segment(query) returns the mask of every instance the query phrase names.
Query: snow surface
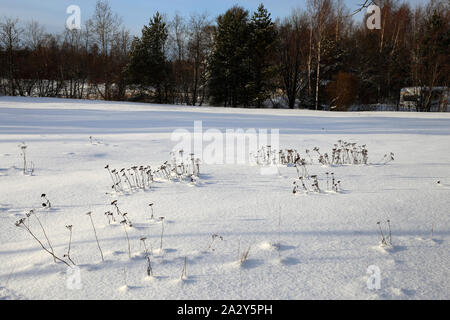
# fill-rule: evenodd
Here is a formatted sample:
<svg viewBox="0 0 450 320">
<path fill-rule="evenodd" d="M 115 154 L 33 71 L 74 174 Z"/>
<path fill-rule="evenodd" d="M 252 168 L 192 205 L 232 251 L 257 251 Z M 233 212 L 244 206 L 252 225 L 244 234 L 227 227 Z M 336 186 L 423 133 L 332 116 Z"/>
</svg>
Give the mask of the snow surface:
<svg viewBox="0 0 450 320">
<path fill-rule="evenodd" d="M 32 98 L 0 97 L 0 299 L 385 299 L 450 299 L 450 214 L 450 114 L 395 113 L 387 112 L 343 113 L 294 110 L 265 110 L 151 105 L 147 104 Z M 203 130 L 210 128 L 280 128 L 280 147 L 327 151 L 340 139 L 367 145 L 370 164 L 325 167 L 316 163 L 308 167 L 309 172 L 321 176 L 320 183 L 324 187 L 323 173 L 332 170 L 342 183 L 342 191 L 292 195 L 292 183 L 296 177 L 295 167 L 280 167 L 278 175 L 263 175 L 257 165 L 201 165 L 201 174 L 197 184 L 156 181 L 151 190 L 119 195 L 111 194 L 110 178 L 104 167 L 120 168 L 135 165 L 158 165 L 167 160 L 175 143 L 169 138 L 175 128 L 192 129 L 194 120 L 203 120 Z M 66 225 L 73 225 L 71 257 L 80 268 L 82 289 L 69 289 L 67 285 L 67 266 L 56 262 L 23 230 L 13 224 L 34 207 L 58 256 L 66 253 L 69 235 Z M 120 224 L 109 224 L 103 212 L 113 209 L 110 204 L 115 199 L 134 223 L 127 231 L 130 238 L 132 255 L 130 260 L 124 230 Z M 381 248 L 377 222 L 391 220 L 393 248 Z M 154 250 L 151 258 L 154 276 L 148 278 L 140 237 L 145 237 Z M 379 266 L 382 288 L 369 291 L 367 268 L 372 265 Z M 27 157 L 36 167 L 33 175 L 22 175 L 22 161 L 18 144 L 27 143 Z M 165 216 L 163 251 L 159 253 L 161 222 L 149 219 L 149 202 L 154 202 L 155 217 Z M 91 211 L 105 259 L 102 263 L 89 218 L 87 211 Z M 51 210 L 41 208 L 41 193 L 45 193 L 52 204 Z M 242 265 L 238 261 L 238 249 L 241 253 L 250 246 L 249 257 Z M 395 161 L 383 165 L 381 159 L 388 152 L 395 153 Z M 31 228 L 45 242 L 36 220 L 30 220 Z M 216 239 L 212 249 L 208 249 L 213 233 L 222 236 L 224 240 Z M 187 263 L 187 278 L 180 280 L 185 256 Z"/>
</svg>

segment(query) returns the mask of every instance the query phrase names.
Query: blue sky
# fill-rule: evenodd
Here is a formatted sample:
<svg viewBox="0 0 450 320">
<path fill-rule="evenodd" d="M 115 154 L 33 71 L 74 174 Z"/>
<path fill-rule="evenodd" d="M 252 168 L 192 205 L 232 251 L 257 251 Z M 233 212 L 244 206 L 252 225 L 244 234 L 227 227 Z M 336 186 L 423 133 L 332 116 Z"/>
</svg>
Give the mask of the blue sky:
<svg viewBox="0 0 450 320">
<path fill-rule="evenodd" d="M 134 34 L 139 34 L 142 27 L 157 10 L 165 14 L 170 18 L 177 12 L 184 16 L 188 16 L 191 13 L 200 13 L 207 12 L 211 19 L 222 13 L 235 4 L 240 5 L 253 12 L 262 1 L 273 17 L 284 17 L 288 15 L 293 8 L 306 8 L 306 0 L 186 0 L 109 0 L 111 6 L 114 12 L 122 17 L 124 25 Z M 90 17 L 95 6 L 95 0 L 0 0 L 0 17 L 7 16 L 16 17 L 23 21 L 28 21 L 33 19 L 45 26 L 48 32 L 55 32 L 62 31 L 67 17 L 66 9 L 69 5 L 74 4 L 80 6 L 81 10 L 82 21 Z M 364 0 L 344 0 L 344 3 L 353 11 Z M 404 0 L 414 5 L 422 1 L 420 0 Z M 360 15 L 357 19 L 361 19 Z"/>
</svg>

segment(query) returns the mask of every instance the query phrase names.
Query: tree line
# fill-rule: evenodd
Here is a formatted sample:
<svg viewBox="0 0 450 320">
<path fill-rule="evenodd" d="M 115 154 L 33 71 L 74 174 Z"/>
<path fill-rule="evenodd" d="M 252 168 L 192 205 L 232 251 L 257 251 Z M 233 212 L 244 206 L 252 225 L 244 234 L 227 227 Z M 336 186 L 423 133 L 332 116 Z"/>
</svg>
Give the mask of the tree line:
<svg viewBox="0 0 450 320">
<path fill-rule="evenodd" d="M 278 107 L 344 110 L 354 104 L 385 104 L 398 105 L 400 89 L 404 87 L 444 87 L 449 85 L 449 49 L 450 45 L 449 6 L 448 1 L 431 1 L 413 8 L 407 3 L 394 0 L 373 1 L 381 8 L 380 30 L 367 28 L 365 19 L 357 23 L 350 10 L 339 0 L 308 0 L 305 10 L 296 9 L 283 19 L 273 19 L 262 3 L 254 13 L 236 5 L 214 19 L 210 19 L 206 14 L 191 14 L 188 18 L 177 14 L 170 20 L 156 11 L 140 34 L 133 37 L 106 0 L 98 0 L 93 15 L 80 29 L 66 30 L 59 34 L 50 34 L 36 21 L 24 23 L 15 18 L 8 17 L 0 18 L 0 94 L 9 95 L 138 101 L 192 105 L 209 104 L 230 107 Z M 433 90 L 422 90 L 417 111 L 430 111 Z"/>
</svg>

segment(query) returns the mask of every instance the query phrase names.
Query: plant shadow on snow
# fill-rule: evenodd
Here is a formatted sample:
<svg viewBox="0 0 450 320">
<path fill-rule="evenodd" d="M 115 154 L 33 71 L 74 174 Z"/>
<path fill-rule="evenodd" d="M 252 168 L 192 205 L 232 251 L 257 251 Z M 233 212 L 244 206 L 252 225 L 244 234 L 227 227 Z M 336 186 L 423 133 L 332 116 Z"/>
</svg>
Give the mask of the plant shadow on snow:
<svg viewBox="0 0 450 320">
<path fill-rule="evenodd" d="M 279 261 L 284 265 L 295 265 L 300 264 L 300 260 L 296 258 L 292 257 L 285 257 L 287 258 L 283 258 Z"/>
<path fill-rule="evenodd" d="M 109 260 L 105 259 L 105 261 L 100 261 L 97 263 L 91 263 L 83 264 L 79 264 L 78 267 L 86 269 L 88 271 L 104 270 L 105 267 L 114 267 L 114 265 L 116 261 L 112 260 Z"/>
<path fill-rule="evenodd" d="M 25 269 L 19 271 L 15 271 L 11 276 L 19 278 L 24 277 L 28 277 L 34 281 L 34 279 L 44 276 L 51 276 L 57 274 L 61 275 L 65 275 L 67 267 L 64 264 L 59 262 L 55 263 L 52 261 L 48 261 L 43 263 L 37 263 L 31 264 L 25 267 Z"/>
<path fill-rule="evenodd" d="M 28 208 L 22 207 L 16 207 L 14 209 L 11 205 L 5 204 L 0 204 L 0 213 L 2 212 L 6 212 L 9 216 L 20 217 L 25 217 L 27 212 L 28 212 Z M 48 209 L 45 209 L 45 211 L 41 211 L 40 214 L 43 214 L 48 212 Z M 57 211 L 56 208 L 55 211 Z"/>
<path fill-rule="evenodd" d="M 212 180 L 215 178 L 211 175 L 206 173 L 200 173 L 199 176 L 200 179 L 203 180 Z"/>
<path fill-rule="evenodd" d="M 305 257 L 304 259 L 304 263 L 307 264 L 315 264 L 334 263 L 332 264 L 342 261 L 356 261 L 360 260 L 360 257 L 354 256 L 355 257 L 351 257 L 344 255 L 340 255 L 336 256 L 331 256 L 311 257 Z"/>
<path fill-rule="evenodd" d="M 15 166 L 12 166 L 8 168 L 0 168 L 0 176 L 8 176 L 10 174 L 23 174 L 23 168 L 19 168 Z M 35 174 L 32 175 L 35 176 Z"/>
<path fill-rule="evenodd" d="M 374 231 L 337 230 L 320 230 L 316 231 L 310 230 L 312 231 L 297 231 L 284 233 L 287 236 L 316 236 L 337 237 L 354 236 L 356 235 L 366 237 L 377 237 L 378 233 Z M 41 250 L 38 246 L 34 247 L 6 250 L 0 250 L 0 255 L 36 252 Z M 424 233 L 422 230 L 418 231 L 408 230 L 406 231 L 400 230 L 395 232 L 397 236 L 417 236 Z M 89 244 L 95 245 L 95 239 L 91 239 L 87 240 L 77 240 L 72 242 L 73 246 L 84 244 Z M 116 243 L 123 240 L 121 237 L 107 237 L 101 239 L 106 243 Z M 444 231 L 440 230 L 434 232 L 434 236 L 446 237 L 450 235 L 450 231 Z M 288 250 L 295 249 L 295 246 L 285 245 L 282 244 L 280 250 Z M 395 252 L 407 250 L 407 247 L 403 246 L 395 246 Z M 265 236 L 269 237 L 278 234 L 275 232 L 267 232 Z M 432 239 L 432 241 L 438 244 L 441 244 L 445 241 L 437 239 Z M 179 237 L 176 235 L 167 234 L 166 238 Z M 188 237 L 190 236 L 197 237 L 199 234 L 184 234 Z M 243 232 L 247 235 L 254 235 L 254 232 Z M 229 235 L 233 235 L 232 231 Z M 154 236 L 154 238 L 158 238 L 158 236 Z M 175 249 L 167 249 L 170 250 L 177 250 Z M 243 234 L 241 231 L 239 235 Z M 259 237 L 261 235 L 258 231 Z"/>
<path fill-rule="evenodd" d="M 438 176 L 424 176 L 408 175 L 390 174 L 388 175 L 380 175 L 380 176 L 391 179 L 391 178 L 400 179 L 405 179 L 412 180 L 419 179 L 423 179 L 438 180 L 442 178 Z M 430 164 L 426 164 L 427 166 Z M 443 163 L 442 166 L 444 165 Z"/>
<path fill-rule="evenodd" d="M 166 280 L 170 278 L 169 276 L 159 275 L 153 275 L 151 276 L 147 276 L 143 279 L 146 281 L 151 281 L 155 280 L 159 281 Z"/>
<path fill-rule="evenodd" d="M 417 292 L 416 290 L 412 289 L 399 288 L 395 286 L 394 286 L 388 282 L 388 283 L 384 285 L 386 289 L 382 289 L 380 293 L 379 294 L 379 298 L 389 300 L 393 300 L 402 299 L 400 300 L 414 298 Z"/>
<path fill-rule="evenodd" d="M 444 243 L 444 240 L 440 239 L 432 238 L 431 240 L 429 237 L 423 238 L 425 237 L 418 237 L 417 240 L 419 240 L 419 241 L 427 243 L 440 245 Z"/>
<path fill-rule="evenodd" d="M 265 221 L 268 219 L 258 218 L 248 218 L 240 217 L 236 217 L 235 221 L 236 220 L 243 221 Z"/>
<path fill-rule="evenodd" d="M 374 247 L 374 249 L 383 253 L 392 254 L 399 252 L 408 250 L 409 249 L 405 246 L 396 245 L 392 246 L 388 245 L 390 246 L 377 245 L 379 246 Z"/>
<path fill-rule="evenodd" d="M 192 279 L 188 278 L 186 279 L 184 279 L 180 280 L 182 285 L 188 285 L 193 284 L 197 282 L 197 280 Z"/>
<path fill-rule="evenodd" d="M 416 290 L 408 289 L 401 289 L 402 293 L 408 296 L 414 296 L 416 294 Z"/>
<path fill-rule="evenodd" d="M 146 230 L 150 227 L 157 224 L 152 223 L 148 222 L 150 223 L 133 223 L 133 229 L 138 230 Z M 120 227 L 120 225 L 116 224 L 112 224 L 110 225 L 115 227 L 118 226 Z"/>
<path fill-rule="evenodd" d="M 393 249 L 393 251 L 394 253 L 408 250 L 408 247 L 404 246 L 401 246 L 395 245 Z"/>
<path fill-rule="evenodd" d="M 277 245 L 277 250 L 279 246 L 279 250 L 281 251 L 292 250 L 296 248 L 296 247 L 291 245 L 279 244 L 281 245 Z"/>
<path fill-rule="evenodd" d="M 0 212 L 10 212 L 11 210 L 11 206 L 7 204 L 1 204 L 0 202 Z"/>
<path fill-rule="evenodd" d="M 189 184 L 186 186 L 198 188 L 203 188 L 207 186 L 216 184 L 216 182 L 208 181 L 210 182 L 205 181 L 201 180 L 203 181 L 198 181 L 194 184 Z"/>
<path fill-rule="evenodd" d="M 243 269 L 251 269 L 256 268 L 263 265 L 264 264 L 264 260 L 260 259 L 251 259 L 251 258 L 242 262 L 240 265 Z"/>
<path fill-rule="evenodd" d="M 204 251 L 201 253 L 204 255 L 191 256 L 188 260 L 190 263 L 194 264 L 205 258 L 204 256 L 210 254 L 210 252 Z"/>
<path fill-rule="evenodd" d="M 131 285 L 125 285 L 127 286 L 123 286 L 119 288 L 120 291 L 125 292 L 138 289 L 142 289 L 145 287 L 141 286 Z"/>
<path fill-rule="evenodd" d="M 5 300 L 29 300 L 29 299 L 21 294 L 19 294 L 10 289 L 6 288 L 7 287 L 0 286 L 0 301 Z"/>
<path fill-rule="evenodd" d="M 188 285 L 193 284 L 197 282 L 198 282 L 197 276 L 193 275 L 189 275 L 185 278 L 177 280 L 183 285 Z"/>
</svg>

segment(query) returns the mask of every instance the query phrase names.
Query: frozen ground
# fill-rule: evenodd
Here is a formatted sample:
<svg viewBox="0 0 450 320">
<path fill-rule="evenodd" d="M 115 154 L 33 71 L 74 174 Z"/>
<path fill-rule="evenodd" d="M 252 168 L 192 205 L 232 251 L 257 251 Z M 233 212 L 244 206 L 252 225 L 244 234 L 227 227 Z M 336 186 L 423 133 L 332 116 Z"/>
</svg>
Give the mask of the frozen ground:
<svg viewBox="0 0 450 320">
<path fill-rule="evenodd" d="M 0 97 L 0 299 L 347 299 L 450 299 L 450 114 L 388 113 L 343 113 L 279 110 L 254 110 L 150 105 L 50 99 Z M 151 190 L 119 195 L 110 195 L 110 178 L 104 166 L 119 168 L 135 165 L 158 165 L 167 160 L 175 143 L 170 138 L 175 127 L 192 130 L 193 120 L 203 120 L 203 129 L 252 128 L 280 128 L 280 147 L 297 148 L 300 152 L 318 146 L 322 152 L 329 151 L 338 139 L 366 144 L 369 152 L 369 164 L 327 167 L 316 164 L 308 167 L 309 172 L 323 177 L 324 171 L 333 171 L 342 182 L 342 191 L 292 195 L 292 185 L 297 173 L 293 167 L 280 167 L 280 175 L 262 175 L 257 165 L 201 165 L 201 176 L 195 186 L 186 183 L 156 181 Z M 66 265 L 54 261 L 26 232 L 13 224 L 34 207 L 58 256 L 66 253 L 69 235 L 66 225 L 73 225 L 71 257 L 80 268 L 81 290 L 68 289 Z M 104 212 L 112 209 L 110 202 L 115 199 L 135 224 L 128 231 L 132 254 L 130 260 L 124 230 L 120 224 L 109 225 Z M 391 220 L 393 248 L 381 249 L 377 221 Z M 144 236 L 153 248 L 152 262 L 154 278 L 146 278 L 146 265 L 139 239 Z M 27 144 L 27 158 L 35 164 L 34 176 L 22 175 L 22 160 L 18 146 L 22 141 Z M 369 290 L 366 283 L 369 277 L 367 270 L 370 265 L 379 266 L 381 279 L 380 290 Z M 155 216 L 165 216 L 163 253 L 159 252 L 161 223 L 149 220 L 149 202 L 154 202 Z M 87 211 L 91 211 L 105 260 L 101 260 Z M 239 247 L 241 252 L 250 246 L 249 258 L 241 265 L 237 262 Z M 50 210 L 41 209 L 41 193 L 46 193 L 53 206 Z M 385 165 L 380 161 L 387 152 L 394 152 L 396 160 Z M 32 219 L 29 225 L 45 243 L 37 221 Z M 208 249 L 212 234 L 218 234 L 225 239 L 214 241 L 214 250 Z M 180 280 L 185 256 L 187 263 L 187 279 Z"/>
</svg>

